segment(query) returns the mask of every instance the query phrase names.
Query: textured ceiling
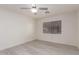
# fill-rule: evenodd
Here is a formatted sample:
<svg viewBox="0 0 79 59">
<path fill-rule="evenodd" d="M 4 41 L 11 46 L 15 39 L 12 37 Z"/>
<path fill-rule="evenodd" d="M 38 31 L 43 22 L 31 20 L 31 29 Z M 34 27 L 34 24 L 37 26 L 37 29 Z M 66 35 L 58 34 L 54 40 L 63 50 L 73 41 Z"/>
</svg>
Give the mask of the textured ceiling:
<svg viewBox="0 0 79 59">
<path fill-rule="evenodd" d="M 31 11 L 30 9 L 24 9 L 26 10 L 21 9 L 22 7 L 31 8 L 33 6 L 30 4 L 8 4 L 4 5 L 0 5 L 2 7 L 7 8 L 16 12 L 18 12 L 32 18 L 37 19 L 51 16 L 59 14 L 64 13 L 75 11 L 79 9 L 79 5 L 77 4 L 39 4 L 35 5 L 38 7 L 36 8 L 43 7 L 47 7 L 50 13 L 49 14 L 45 14 L 45 11 L 43 10 L 38 10 L 37 15 L 34 15 Z"/>
</svg>

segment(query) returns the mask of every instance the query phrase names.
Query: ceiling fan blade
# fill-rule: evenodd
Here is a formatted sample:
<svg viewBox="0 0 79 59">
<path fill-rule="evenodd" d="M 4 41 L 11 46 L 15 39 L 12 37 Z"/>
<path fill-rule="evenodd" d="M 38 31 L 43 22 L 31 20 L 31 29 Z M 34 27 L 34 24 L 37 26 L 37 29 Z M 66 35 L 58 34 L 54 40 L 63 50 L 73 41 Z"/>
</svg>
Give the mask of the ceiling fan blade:
<svg viewBox="0 0 79 59">
<path fill-rule="evenodd" d="M 49 11 L 45 11 L 46 15 L 47 14 L 51 13 Z"/>
<path fill-rule="evenodd" d="M 48 10 L 48 8 L 44 7 L 40 7 L 39 10 Z"/>
<path fill-rule="evenodd" d="M 19 9 L 30 9 L 32 8 L 28 8 L 23 7 L 21 8 Z"/>
</svg>

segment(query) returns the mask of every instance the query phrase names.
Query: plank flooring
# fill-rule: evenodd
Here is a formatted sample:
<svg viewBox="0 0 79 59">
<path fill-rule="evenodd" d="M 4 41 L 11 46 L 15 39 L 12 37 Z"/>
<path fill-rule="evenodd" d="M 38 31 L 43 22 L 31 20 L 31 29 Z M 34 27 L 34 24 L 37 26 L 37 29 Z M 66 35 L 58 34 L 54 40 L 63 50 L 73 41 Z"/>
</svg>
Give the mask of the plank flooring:
<svg viewBox="0 0 79 59">
<path fill-rule="evenodd" d="M 47 41 L 35 40 L 33 41 L 19 45 L 14 47 L 10 48 L 0 51 L 0 55 L 79 55 L 79 49 L 73 46 L 61 44 L 48 42 Z"/>
</svg>

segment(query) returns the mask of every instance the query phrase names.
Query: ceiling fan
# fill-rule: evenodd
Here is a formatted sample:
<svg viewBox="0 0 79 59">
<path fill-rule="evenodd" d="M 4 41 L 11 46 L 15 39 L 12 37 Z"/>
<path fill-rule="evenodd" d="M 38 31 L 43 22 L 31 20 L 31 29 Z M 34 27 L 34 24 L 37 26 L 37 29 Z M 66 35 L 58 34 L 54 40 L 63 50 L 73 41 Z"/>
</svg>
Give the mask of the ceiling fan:
<svg viewBox="0 0 79 59">
<path fill-rule="evenodd" d="M 42 10 L 43 11 L 44 10 L 47 15 L 49 12 L 48 8 L 46 7 L 37 7 L 36 4 L 32 4 L 32 7 L 31 8 L 23 7 L 20 9 L 27 10 L 27 9 L 32 10 L 30 11 L 36 15 L 38 11 L 38 10 Z"/>
</svg>

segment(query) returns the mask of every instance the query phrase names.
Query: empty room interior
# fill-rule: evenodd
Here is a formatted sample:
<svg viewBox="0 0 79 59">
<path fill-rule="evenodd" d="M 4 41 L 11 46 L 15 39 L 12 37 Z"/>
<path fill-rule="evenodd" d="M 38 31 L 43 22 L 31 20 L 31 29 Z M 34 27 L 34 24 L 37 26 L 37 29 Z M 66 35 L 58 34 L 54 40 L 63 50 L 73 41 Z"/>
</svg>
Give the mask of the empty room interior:
<svg viewBox="0 0 79 59">
<path fill-rule="evenodd" d="M 79 4 L 0 4 L 0 55 L 79 55 Z"/>
</svg>

